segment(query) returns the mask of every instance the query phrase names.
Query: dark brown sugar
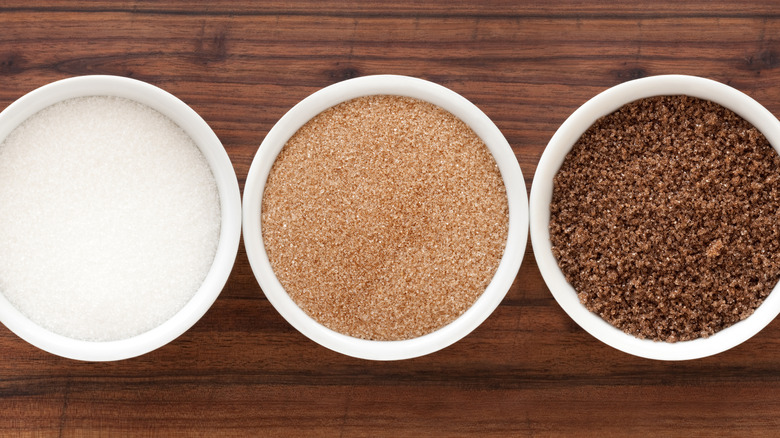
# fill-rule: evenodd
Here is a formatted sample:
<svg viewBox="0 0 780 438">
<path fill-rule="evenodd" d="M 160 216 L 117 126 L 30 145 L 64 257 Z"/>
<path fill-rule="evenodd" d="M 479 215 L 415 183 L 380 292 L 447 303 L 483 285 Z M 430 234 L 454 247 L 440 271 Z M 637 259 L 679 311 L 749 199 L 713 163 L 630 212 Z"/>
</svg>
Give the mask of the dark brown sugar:
<svg viewBox="0 0 780 438">
<path fill-rule="evenodd" d="M 265 188 L 261 212 L 263 240 L 273 269 L 289 296 L 310 316 L 332 330 L 355 337 L 376 340 L 400 340 L 422 336 L 450 323 L 468 309 L 485 290 L 502 258 L 508 228 L 508 208 L 505 188 L 497 166 L 485 144 L 465 123 L 433 104 L 405 97 L 376 95 L 354 99 L 330 108 L 309 121 L 288 141 L 274 163 Z"/>
<path fill-rule="evenodd" d="M 555 258 L 584 305 L 611 324 L 637 337 L 672 342 L 709 336 L 751 315 L 769 294 L 780 278 L 780 157 L 756 128 L 734 113 L 712 102 L 686 96 L 662 96 L 635 101 L 596 121 L 575 144 L 555 177 L 549 229 Z"/>
</svg>

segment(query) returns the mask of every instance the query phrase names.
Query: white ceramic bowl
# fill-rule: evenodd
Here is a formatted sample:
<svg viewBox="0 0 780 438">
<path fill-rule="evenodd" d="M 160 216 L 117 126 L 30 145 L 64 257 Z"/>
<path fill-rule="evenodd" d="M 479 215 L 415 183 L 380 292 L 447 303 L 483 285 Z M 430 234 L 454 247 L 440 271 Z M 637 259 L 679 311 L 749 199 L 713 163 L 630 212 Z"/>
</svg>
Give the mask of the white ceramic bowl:
<svg viewBox="0 0 780 438">
<path fill-rule="evenodd" d="M 226 282 L 234 264 L 240 238 L 241 220 L 241 206 L 239 189 L 234 169 L 222 144 L 204 120 L 186 104 L 166 91 L 147 83 L 123 77 L 96 75 L 69 78 L 48 84 L 30 92 L 7 107 L 0 115 L 0 142 L 15 128 L 26 119 L 42 109 L 64 100 L 77 97 L 102 95 L 123 97 L 146 105 L 167 116 L 182 128 L 194 141 L 205 157 L 215 178 L 220 199 L 221 217 L 221 227 L 218 246 L 213 264 L 200 288 L 185 306 L 167 321 L 153 329 L 133 337 L 117 341 L 95 342 L 72 339 L 52 332 L 37 325 L 12 306 L 4 296 L 0 293 L 0 322 L 26 341 L 50 353 L 69 358 L 87 361 L 107 361 L 124 359 L 147 353 L 168 343 L 183 333 L 202 317 L 216 299 Z"/>
<path fill-rule="evenodd" d="M 777 286 L 759 308 L 748 318 L 714 334 L 710 337 L 673 343 L 639 339 L 614 327 L 595 314 L 587 310 L 580 302 L 572 286 L 567 282 L 552 253 L 549 233 L 550 203 L 552 198 L 553 180 L 565 157 L 579 137 L 599 118 L 613 112 L 627 103 L 643 98 L 661 95 L 687 95 L 712 101 L 730 109 L 751 123 L 764 134 L 775 149 L 780 151 L 780 122 L 767 110 L 753 99 L 738 90 L 718 82 L 698 77 L 678 75 L 662 75 L 630 81 L 611 88 L 594 97 L 579 108 L 563 123 L 548 144 L 537 167 L 532 186 L 530 200 L 530 224 L 532 245 L 537 263 L 545 282 L 559 304 L 575 322 L 596 338 L 613 347 L 636 356 L 662 360 L 684 360 L 704 357 L 722 352 L 743 342 L 757 333 L 780 313 L 780 293 Z"/>
<path fill-rule="evenodd" d="M 379 75 L 356 78 L 335 84 L 318 91 L 300 102 L 281 118 L 264 139 L 250 168 L 244 190 L 244 242 L 253 271 L 268 300 L 289 323 L 306 336 L 329 349 L 354 357 L 376 360 L 400 360 L 428 354 L 450 345 L 467 335 L 487 318 L 503 299 L 517 274 L 526 247 L 528 220 L 527 194 L 521 170 L 511 148 L 499 130 L 485 114 L 463 97 L 444 87 L 421 79 L 391 75 Z M 347 336 L 326 328 L 303 312 L 287 294 L 271 269 L 262 238 L 261 205 L 265 183 L 276 157 L 289 138 L 302 126 L 319 113 L 341 102 L 362 96 L 383 94 L 413 97 L 430 102 L 448 111 L 469 125 L 486 144 L 498 164 L 508 194 L 509 222 L 506 248 L 494 278 L 480 298 L 459 318 L 439 330 L 417 338 L 399 341 L 370 341 Z"/>
</svg>

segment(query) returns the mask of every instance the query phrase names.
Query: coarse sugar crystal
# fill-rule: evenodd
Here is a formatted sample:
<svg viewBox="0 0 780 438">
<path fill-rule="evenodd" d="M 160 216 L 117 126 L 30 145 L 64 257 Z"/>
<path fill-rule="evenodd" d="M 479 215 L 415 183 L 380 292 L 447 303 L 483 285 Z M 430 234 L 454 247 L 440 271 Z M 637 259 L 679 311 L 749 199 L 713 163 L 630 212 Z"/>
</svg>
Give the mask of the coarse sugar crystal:
<svg viewBox="0 0 780 438">
<path fill-rule="evenodd" d="M 575 143 L 555 177 L 549 229 L 553 252 L 564 274 L 585 307 L 613 325 L 636 337 L 671 342 L 707 337 L 750 316 L 777 284 L 780 272 L 780 157 L 761 132 L 734 112 L 715 103 L 690 96 L 676 95 L 641 99 L 597 120 Z"/>
<path fill-rule="evenodd" d="M 213 261 L 219 236 L 220 208 L 215 179 L 206 160 L 191 138 L 170 119 L 146 105 L 119 97 L 91 96 L 68 99 L 41 110 L 13 130 L 0 145 L 0 291 L 21 313 L 48 330 L 72 338 L 91 341 L 109 341 L 129 338 L 162 324 L 184 306 L 199 288 Z"/>
</svg>

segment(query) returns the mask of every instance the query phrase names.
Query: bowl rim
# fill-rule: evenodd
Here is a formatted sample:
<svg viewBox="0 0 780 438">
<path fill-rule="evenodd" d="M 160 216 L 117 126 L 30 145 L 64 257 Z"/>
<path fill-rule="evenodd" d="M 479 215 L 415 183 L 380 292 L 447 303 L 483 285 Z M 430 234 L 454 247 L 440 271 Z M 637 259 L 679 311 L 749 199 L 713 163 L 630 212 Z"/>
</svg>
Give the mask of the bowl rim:
<svg viewBox="0 0 780 438">
<path fill-rule="evenodd" d="M 271 129 L 260 145 L 249 170 L 244 188 L 243 205 L 243 227 L 244 245 L 255 277 L 268 300 L 284 319 L 305 336 L 324 347 L 345 355 L 368 360 L 397 360 L 413 358 L 435 352 L 460 340 L 482 323 L 495 309 L 503 299 L 517 275 L 526 248 L 528 229 L 528 208 L 526 187 L 519 164 L 509 144 L 494 123 L 470 101 L 448 88 L 419 78 L 397 75 L 372 75 L 359 77 L 332 84 L 313 93 L 291 108 Z M 412 97 L 427 101 L 447 110 L 470 126 L 486 143 L 498 165 L 507 190 L 509 217 L 507 243 L 496 274 L 481 297 L 463 314 L 453 322 L 431 333 L 412 339 L 396 341 L 376 341 L 359 339 L 336 332 L 320 324 L 301 310 L 287 294 L 273 272 L 263 245 L 260 212 L 265 182 L 278 153 L 294 133 L 314 116 L 335 105 L 351 99 L 369 95 L 396 95 Z"/>
<path fill-rule="evenodd" d="M 126 359 L 148 353 L 172 341 L 193 326 L 209 309 L 221 292 L 226 283 L 236 259 L 240 239 L 241 221 L 240 191 L 235 171 L 224 147 L 209 125 L 188 105 L 170 93 L 149 83 L 127 77 L 107 75 L 87 75 L 66 78 L 49 83 L 27 93 L 12 103 L 0 113 L 0 142 L 23 121 L 40 110 L 66 99 L 87 96 L 114 96 L 126 98 L 153 108 L 171 119 L 190 136 L 206 158 L 217 185 L 220 200 L 221 218 L 219 241 L 213 262 L 201 286 L 187 303 L 167 321 L 148 331 L 129 338 L 112 341 L 88 341 L 70 338 L 50 331 L 38 325 L 22 314 L 0 292 L 0 322 L 22 339 L 43 350 L 62 357 L 85 361 L 112 361 Z"/>
<path fill-rule="evenodd" d="M 543 278 L 553 296 L 566 313 L 583 329 L 602 342 L 621 351 L 643 358 L 672 361 L 696 359 L 720 353 L 736 346 L 753 336 L 771 322 L 780 312 L 780 283 L 751 316 L 706 338 L 671 343 L 638 338 L 612 326 L 597 315 L 589 311 L 581 304 L 573 287 L 567 282 L 552 253 L 549 233 L 550 203 L 552 198 L 553 180 L 565 157 L 584 131 L 598 119 L 635 100 L 659 95 L 686 95 L 709 100 L 733 111 L 752 124 L 764 134 L 776 151 L 780 152 L 780 123 L 772 113 L 746 94 L 720 82 L 701 77 L 685 75 L 657 75 L 625 82 L 603 91 L 586 102 L 567 118 L 550 140 L 537 166 L 530 193 L 530 227 L 533 252 Z"/>
</svg>

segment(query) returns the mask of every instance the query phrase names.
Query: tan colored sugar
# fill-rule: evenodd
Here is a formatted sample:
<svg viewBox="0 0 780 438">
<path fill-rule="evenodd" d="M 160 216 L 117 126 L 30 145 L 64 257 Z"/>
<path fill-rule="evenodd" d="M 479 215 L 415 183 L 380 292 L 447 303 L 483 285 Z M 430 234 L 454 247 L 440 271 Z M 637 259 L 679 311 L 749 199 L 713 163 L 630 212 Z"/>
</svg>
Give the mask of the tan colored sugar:
<svg viewBox="0 0 780 438">
<path fill-rule="evenodd" d="M 505 188 L 494 159 L 481 139 L 464 123 L 441 108 L 420 100 L 399 96 L 377 95 L 354 99 L 328 109 L 308 122 L 290 139 L 276 159 L 266 185 L 262 206 L 262 235 L 273 270 L 290 297 L 309 315 L 332 330 L 359 338 L 377 340 L 399 340 L 418 337 L 441 328 L 465 312 L 484 291 L 495 273 L 504 249 L 507 234 L 508 210 Z"/>
</svg>

